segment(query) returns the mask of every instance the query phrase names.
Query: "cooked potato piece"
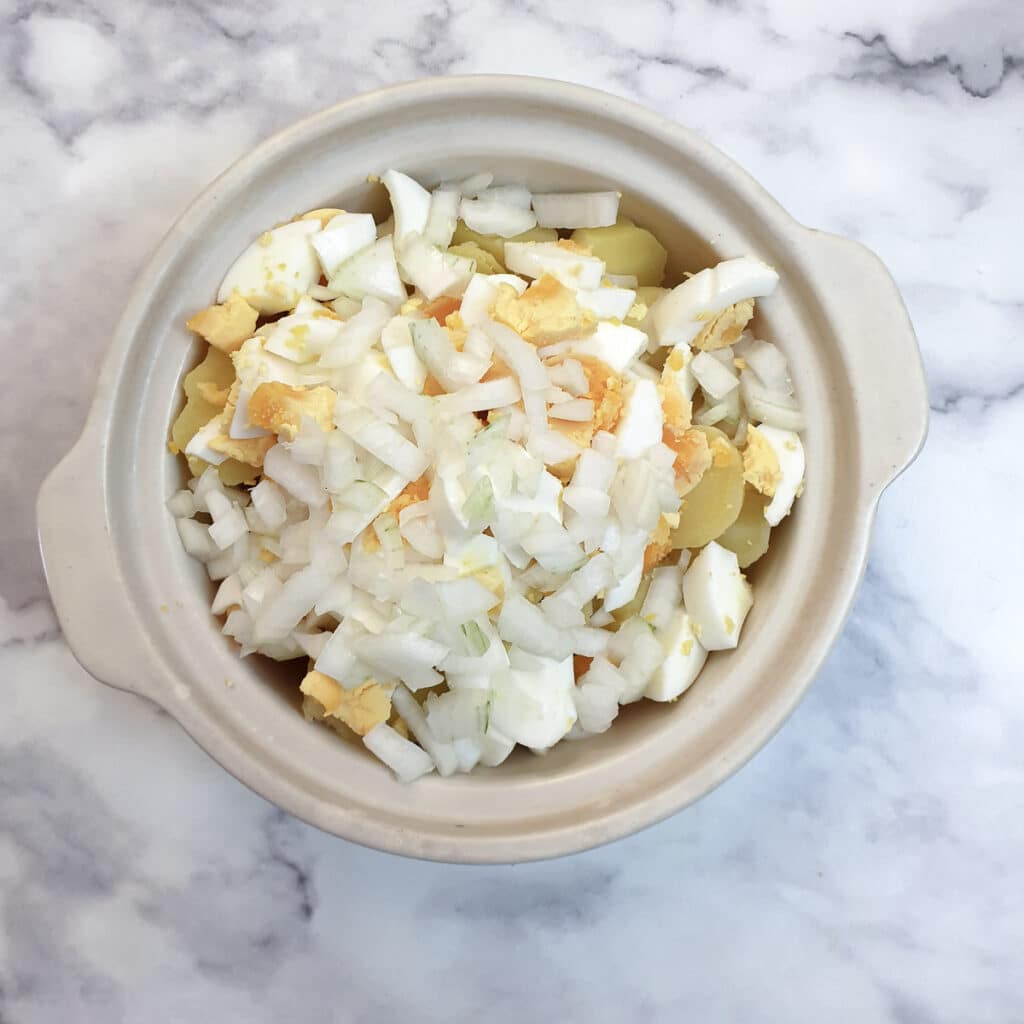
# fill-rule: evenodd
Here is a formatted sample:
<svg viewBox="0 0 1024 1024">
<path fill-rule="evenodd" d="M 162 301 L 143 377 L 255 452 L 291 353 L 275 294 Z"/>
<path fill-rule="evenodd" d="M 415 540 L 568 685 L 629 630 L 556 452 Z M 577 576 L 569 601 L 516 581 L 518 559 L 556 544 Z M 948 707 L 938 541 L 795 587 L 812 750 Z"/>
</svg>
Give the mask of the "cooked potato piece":
<svg viewBox="0 0 1024 1024">
<path fill-rule="evenodd" d="M 466 242 L 450 246 L 447 252 L 466 258 L 474 260 L 476 265 L 475 272 L 487 275 L 505 273 L 507 272 L 502 260 L 495 257 L 493 253 L 483 248 L 475 242 Z"/>
<path fill-rule="evenodd" d="M 713 427 L 698 427 L 706 436 L 711 452 L 712 460 L 699 482 L 682 500 L 679 525 L 672 532 L 672 548 L 699 548 L 716 539 L 735 522 L 741 512 L 744 494 L 743 464 L 739 451 L 723 432 Z"/>
<path fill-rule="evenodd" d="M 576 229 L 571 236 L 571 240 L 589 249 L 592 254 L 605 262 L 607 273 L 619 275 L 635 275 L 640 286 L 658 286 L 663 281 L 668 252 L 651 232 L 637 226 L 630 220 L 620 217 L 616 224 L 606 227 Z"/>
<path fill-rule="evenodd" d="M 744 492 L 744 498 L 740 513 L 736 521 L 717 538 L 718 544 L 736 553 L 740 569 L 745 569 L 763 556 L 768 549 L 771 529 L 764 516 L 764 510 L 770 499 L 751 486 L 747 486 Z"/>
<path fill-rule="evenodd" d="M 557 230 L 537 227 L 507 239 L 496 235 L 486 235 L 470 230 L 463 221 L 459 219 L 452 240 L 453 248 L 464 243 L 474 243 L 486 251 L 502 265 L 502 270 L 497 272 L 504 272 L 504 243 L 509 242 L 545 242 L 558 240 Z"/>
<path fill-rule="evenodd" d="M 171 430 L 171 447 L 176 453 L 183 452 L 195 433 L 221 412 L 221 407 L 208 401 L 203 392 L 211 395 L 211 388 L 218 392 L 230 388 L 234 378 L 234 368 L 229 356 L 211 346 L 202 362 L 187 374 L 183 382 L 186 404 L 173 423 Z M 219 476 L 226 485 L 233 486 L 243 483 L 255 483 L 258 473 L 254 467 L 230 458 L 217 467 Z M 208 465 L 204 460 L 191 456 L 186 458 L 192 475 L 199 476 Z"/>
</svg>

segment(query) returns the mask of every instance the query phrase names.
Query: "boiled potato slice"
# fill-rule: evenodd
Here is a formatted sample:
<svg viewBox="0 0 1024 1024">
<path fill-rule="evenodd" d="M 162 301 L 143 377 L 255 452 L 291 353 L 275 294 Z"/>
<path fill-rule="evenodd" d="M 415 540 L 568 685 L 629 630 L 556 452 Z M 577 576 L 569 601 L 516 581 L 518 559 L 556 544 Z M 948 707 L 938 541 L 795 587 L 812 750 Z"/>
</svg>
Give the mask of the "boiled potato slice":
<svg viewBox="0 0 1024 1024">
<path fill-rule="evenodd" d="M 506 273 L 506 269 L 501 261 L 495 258 L 493 254 L 485 249 L 475 242 L 465 242 L 449 247 L 448 252 L 462 257 L 471 259 L 475 261 L 475 272 L 486 275 Z"/>
<path fill-rule="evenodd" d="M 507 239 L 496 235 L 485 235 L 471 230 L 463 221 L 459 219 L 452 240 L 452 245 L 457 246 L 469 242 L 474 243 L 492 255 L 502 266 L 504 262 L 504 242 L 547 242 L 557 240 L 558 236 L 556 229 L 536 227 L 520 234 Z"/>
<path fill-rule="evenodd" d="M 672 531 L 671 540 L 673 548 L 700 548 L 717 538 L 735 522 L 739 515 L 744 501 L 744 485 L 742 459 L 738 450 L 725 433 L 713 427 L 696 427 L 705 434 L 712 454 L 712 464 L 705 472 L 700 481 L 682 500 L 679 525 Z"/>
<path fill-rule="evenodd" d="M 743 504 L 739 515 L 735 522 L 718 537 L 718 543 L 736 554 L 740 568 L 745 569 L 763 556 L 768 549 L 771 529 L 764 516 L 764 510 L 770 499 L 749 485 L 745 488 Z"/>
<path fill-rule="evenodd" d="M 221 409 L 205 400 L 200 393 L 200 384 L 209 383 L 220 389 L 229 387 L 236 376 L 230 356 L 210 346 L 204 359 L 186 375 L 183 382 L 186 404 L 173 423 L 171 430 L 171 442 L 181 453 L 197 431 L 208 423 Z M 217 467 L 222 481 L 229 486 L 255 482 L 259 474 L 257 469 L 233 459 L 227 459 Z M 208 465 L 204 460 L 187 456 L 190 472 L 198 477 Z"/>
<path fill-rule="evenodd" d="M 659 286 L 663 280 L 668 252 L 652 233 L 635 225 L 632 221 L 620 217 L 616 224 L 606 227 L 576 229 L 571 236 L 572 241 L 588 248 L 592 254 L 605 262 L 607 272 L 611 274 L 635 275 L 640 286 Z"/>
</svg>

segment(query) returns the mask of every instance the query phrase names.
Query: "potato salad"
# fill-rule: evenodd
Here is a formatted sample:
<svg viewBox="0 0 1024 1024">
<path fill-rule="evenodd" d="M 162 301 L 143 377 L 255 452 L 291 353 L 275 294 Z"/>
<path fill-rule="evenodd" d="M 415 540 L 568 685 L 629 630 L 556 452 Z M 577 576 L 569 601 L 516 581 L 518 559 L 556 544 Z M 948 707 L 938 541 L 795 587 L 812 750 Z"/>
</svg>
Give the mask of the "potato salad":
<svg viewBox="0 0 1024 1024">
<path fill-rule="evenodd" d="M 618 192 L 540 193 L 479 173 L 429 189 L 397 169 L 371 179 L 388 192 L 392 214 L 379 224 L 370 213 L 319 208 L 263 232 L 227 270 L 214 303 L 186 324 L 203 341 L 204 358 L 184 379 L 185 404 L 172 426 L 170 448 L 187 460 L 189 483 L 167 501 L 183 545 L 219 584 L 211 606 L 241 654 L 304 662 L 296 676 L 304 714 L 365 747 L 404 781 L 501 764 L 518 744 L 536 752 L 609 730 L 623 706 L 641 700 L 674 701 L 692 685 L 710 653 L 737 647 L 754 597 L 744 571 L 759 559 L 804 486 L 803 420 L 783 352 L 754 329 L 755 300 L 771 294 L 779 282 L 775 269 L 745 254 L 685 275 L 675 287 L 665 287 L 667 252 L 653 233 L 621 215 Z"/>
</svg>

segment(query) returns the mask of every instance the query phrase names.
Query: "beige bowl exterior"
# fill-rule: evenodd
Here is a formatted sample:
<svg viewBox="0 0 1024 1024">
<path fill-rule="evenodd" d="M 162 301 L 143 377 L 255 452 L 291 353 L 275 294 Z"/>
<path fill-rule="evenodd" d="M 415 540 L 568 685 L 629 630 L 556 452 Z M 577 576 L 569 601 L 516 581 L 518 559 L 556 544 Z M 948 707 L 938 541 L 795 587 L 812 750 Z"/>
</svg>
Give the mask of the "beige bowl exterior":
<svg viewBox="0 0 1024 1024">
<path fill-rule="evenodd" d="M 103 682 L 148 697 L 170 712 L 210 755 L 250 788 L 304 820 L 344 838 L 399 854 L 456 862 L 519 862 L 582 850 L 639 830 L 701 798 L 754 754 L 794 709 L 841 629 L 864 569 L 871 523 L 880 492 L 918 452 L 926 435 L 927 393 L 912 327 L 892 279 L 876 256 L 856 243 L 799 226 L 737 166 L 694 134 L 629 102 L 586 88 L 533 78 L 482 76 L 419 81 L 352 99 L 274 136 L 216 180 L 172 228 L 138 281 L 116 331 L 83 436 L 45 482 L 39 498 L 39 530 L 50 589 L 66 639 L 85 668 Z M 806 492 L 791 519 L 775 532 L 771 553 L 752 573 L 756 599 L 738 651 L 713 655 L 693 688 L 676 704 L 630 706 L 606 735 L 561 746 L 546 756 L 517 755 L 500 768 L 402 786 L 362 750 L 303 720 L 297 710 L 297 669 L 239 657 L 208 610 L 211 590 L 202 568 L 183 553 L 164 499 L 183 483 L 182 469 L 165 447 L 169 424 L 179 405 L 180 381 L 199 353 L 183 326 L 186 316 L 209 302 L 227 265 L 264 228 L 313 207 L 380 208 L 383 195 L 365 176 L 398 167 L 429 183 L 482 168 L 538 189 L 621 189 L 624 212 L 655 231 L 670 250 L 672 274 L 747 253 L 776 266 L 782 278 L 777 293 L 760 304 L 761 332 L 784 346 L 808 420 Z"/>
</svg>

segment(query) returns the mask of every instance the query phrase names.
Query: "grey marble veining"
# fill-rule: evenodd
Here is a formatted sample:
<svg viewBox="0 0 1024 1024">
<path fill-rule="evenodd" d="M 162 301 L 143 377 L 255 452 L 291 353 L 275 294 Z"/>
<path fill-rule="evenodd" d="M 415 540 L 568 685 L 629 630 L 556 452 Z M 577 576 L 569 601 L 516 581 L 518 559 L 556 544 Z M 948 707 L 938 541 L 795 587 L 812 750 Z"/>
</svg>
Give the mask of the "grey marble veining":
<svg viewBox="0 0 1024 1024">
<path fill-rule="evenodd" d="M 1015 0 L 837 4 L 746 0 L 623 4 L 518 0 L 308 4 L 6 0 L 1 6 L 0 135 L 2 340 L 0 618 L 0 1022 L 257 1020 L 430 1021 L 860 1021 L 1006 1024 L 1024 1019 L 1024 659 L 1020 650 L 1024 409 L 1024 279 L 1019 268 L 1024 204 L 1024 8 Z M 690 811 L 629 840 L 575 858 L 515 868 L 463 868 L 407 862 L 338 842 L 282 815 L 221 772 L 155 707 L 91 682 L 60 641 L 34 545 L 33 492 L 81 427 L 106 341 L 134 275 L 175 216 L 209 179 L 259 139 L 297 117 L 372 86 L 419 76 L 473 71 L 530 73 L 580 81 L 634 98 L 699 130 L 741 162 L 803 222 L 856 237 L 877 250 L 898 278 L 922 340 L 934 412 L 926 453 L 883 499 L 868 574 L 851 620 L 811 694 L 780 734 L 744 771 Z"/>
</svg>

